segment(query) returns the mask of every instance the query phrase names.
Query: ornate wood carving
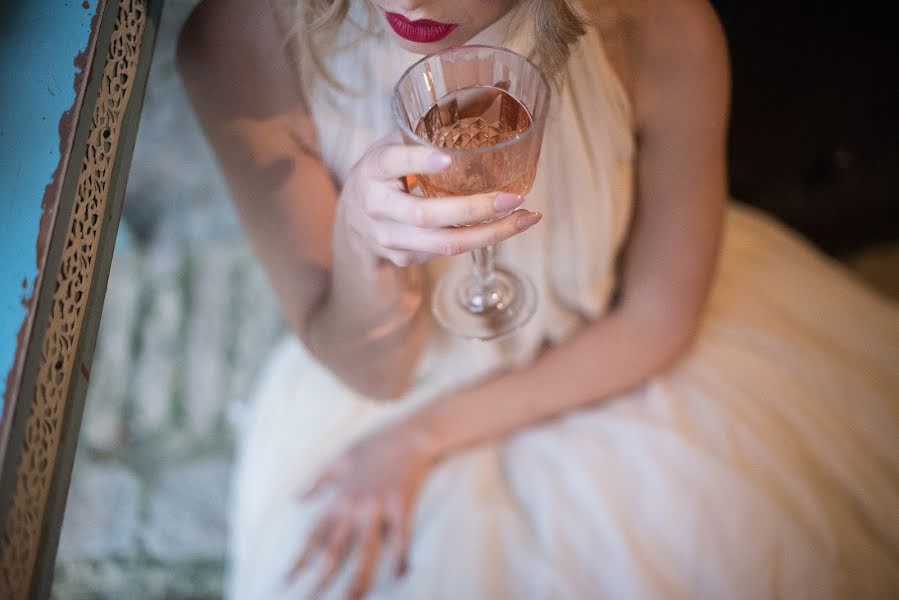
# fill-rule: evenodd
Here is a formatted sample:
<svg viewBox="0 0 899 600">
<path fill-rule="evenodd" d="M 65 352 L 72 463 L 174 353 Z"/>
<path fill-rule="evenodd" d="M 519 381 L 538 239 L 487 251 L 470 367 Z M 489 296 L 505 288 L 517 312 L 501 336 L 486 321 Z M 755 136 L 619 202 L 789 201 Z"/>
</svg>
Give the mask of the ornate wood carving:
<svg viewBox="0 0 899 600">
<path fill-rule="evenodd" d="M 92 285 L 95 281 L 95 268 L 111 191 L 110 180 L 114 171 L 122 126 L 135 84 L 147 16 L 146 0 L 121 0 L 106 59 L 74 202 L 66 230 L 62 256 L 41 349 L 33 401 L 27 419 L 20 459 L 16 472 L 15 487 L 0 542 L 0 598 L 12 600 L 29 596 L 47 514 L 48 495 L 52 487 L 69 391 L 80 367 L 77 355 Z"/>
</svg>

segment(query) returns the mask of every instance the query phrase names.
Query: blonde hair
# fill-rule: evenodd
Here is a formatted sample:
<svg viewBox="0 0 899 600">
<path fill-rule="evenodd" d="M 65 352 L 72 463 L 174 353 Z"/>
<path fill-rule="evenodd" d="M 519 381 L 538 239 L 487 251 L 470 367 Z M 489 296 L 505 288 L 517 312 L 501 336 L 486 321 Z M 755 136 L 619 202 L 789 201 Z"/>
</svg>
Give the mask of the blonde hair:
<svg viewBox="0 0 899 600">
<path fill-rule="evenodd" d="M 576 9 L 573 0 L 518 0 L 521 8 L 516 17 L 519 24 L 528 21 L 533 22 L 536 40 L 534 53 L 530 58 L 536 62 L 550 78 L 554 78 L 560 73 L 570 54 L 573 43 L 585 33 L 589 24 L 588 19 Z M 312 68 L 306 70 L 305 77 L 320 76 L 340 89 L 346 89 L 328 70 L 323 59 L 323 54 L 332 48 L 336 32 L 349 15 L 351 2 L 358 0 L 291 0 L 296 14 L 292 20 L 295 26 L 291 33 L 301 53 L 301 61 Z M 374 34 L 374 13 L 370 10 L 367 24 L 355 23 L 362 33 Z"/>
</svg>

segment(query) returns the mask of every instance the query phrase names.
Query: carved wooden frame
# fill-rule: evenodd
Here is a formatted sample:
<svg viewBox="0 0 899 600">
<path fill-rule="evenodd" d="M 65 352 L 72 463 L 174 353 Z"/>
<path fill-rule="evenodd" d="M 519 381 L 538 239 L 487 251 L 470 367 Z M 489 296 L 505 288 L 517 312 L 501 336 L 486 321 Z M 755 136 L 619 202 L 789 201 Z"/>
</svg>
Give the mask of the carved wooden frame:
<svg viewBox="0 0 899 600">
<path fill-rule="evenodd" d="M 149 67 L 162 5 L 162 0 L 108 0 L 102 2 L 93 37 L 93 54 L 72 144 L 53 221 L 42 234 L 50 236 L 38 295 L 32 307 L 32 328 L 19 353 L 18 387 L 13 396 L 15 412 L 7 412 L 0 476 L 0 599 L 49 598 L 57 548 L 95 342 Z"/>
</svg>

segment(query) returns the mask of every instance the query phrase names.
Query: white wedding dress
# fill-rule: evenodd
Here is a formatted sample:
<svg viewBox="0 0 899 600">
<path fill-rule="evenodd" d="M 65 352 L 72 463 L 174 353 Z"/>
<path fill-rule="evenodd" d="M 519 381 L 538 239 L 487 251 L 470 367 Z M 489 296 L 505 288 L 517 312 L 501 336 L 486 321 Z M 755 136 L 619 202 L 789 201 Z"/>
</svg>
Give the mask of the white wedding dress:
<svg viewBox="0 0 899 600">
<path fill-rule="evenodd" d="M 608 598 L 899 598 L 899 310 L 787 230 L 750 208 L 733 205 L 728 209 L 720 268 L 697 343 L 676 366 L 618 397 L 449 458 L 429 475 L 418 498 L 408 577 L 393 581 L 391 560 L 383 560 L 372 598 L 426 600 L 554 600 Z M 603 50 L 599 34 L 594 29 L 580 40 L 567 66 L 566 84 L 554 96 L 536 182 L 525 206 L 545 213 L 542 224 L 502 245 L 502 258 L 533 276 L 539 295 L 539 313 L 520 334 L 504 342 L 479 344 L 453 338 L 436 329 L 410 396 L 393 404 L 378 403 L 354 393 L 322 367 L 292 337 L 277 347 L 256 388 L 241 440 L 233 502 L 229 595 L 238 600 L 308 598 L 313 572 L 287 587 L 284 579 L 323 503 L 299 504 L 295 494 L 349 441 L 452 388 L 533 357 L 544 342 L 558 343 L 604 313 L 615 288 L 615 261 L 632 217 L 634 136 L 628 100 Z M 334 74 L 366 94 L 340 94 L 322 83 L 309 94 L 324 161 L 340 182 L 370 143 L 392 130 L 389 100 L 395 80 L 418 56 L 403 51 L 383 36 L 368 35 L 350 44 L 327 60 Z M 528 50 L 528 33 L 509 35 L 506 17 L 471 41 Z M 448 268 L 470 268 L 465 256 L 432 263 L 436 275 Z M 349 572 L 344 568 L 328 597 L 344 597 Z M 359 33 L 347 24 L 341 35 L 348 41 Z"/>
</svg>

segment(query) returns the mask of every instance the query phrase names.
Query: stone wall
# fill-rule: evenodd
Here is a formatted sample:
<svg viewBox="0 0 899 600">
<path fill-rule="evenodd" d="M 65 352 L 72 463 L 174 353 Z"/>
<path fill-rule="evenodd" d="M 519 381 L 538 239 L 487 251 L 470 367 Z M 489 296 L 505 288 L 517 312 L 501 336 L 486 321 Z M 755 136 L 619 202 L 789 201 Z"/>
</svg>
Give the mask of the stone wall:
<svg viewBox="0 0 899 600">
<path fill-rule="evenodd" d="M 225 542 L 229 476 L 234 435 L 232 417 L 246 399 L 255 373 L 281 329 L 275 303 L 260 269 L 243 242 L 212 242 L 193 252 L 155 244 L 144 247 L 118 248 L 111 275 L 58 555 L 55 598 L 214 598 L 220 595 Z"/>
<path fill-rule="evenodd" d="M 240 231 L 218 171 L 193 118 L 174 68 L 174 37 L 196 0 L 167 0 L 165 7 L 126 194 L 125 209 L 112 265 L 57 560 L 53 597 L 61 600 L 98 599 L 209 599 L 221 597 L 227 527 L 228 489 L 234 439 L 234 417 L 247 397 L 255 373 L 282 329 L 272 292 Z"/>
</svg>

